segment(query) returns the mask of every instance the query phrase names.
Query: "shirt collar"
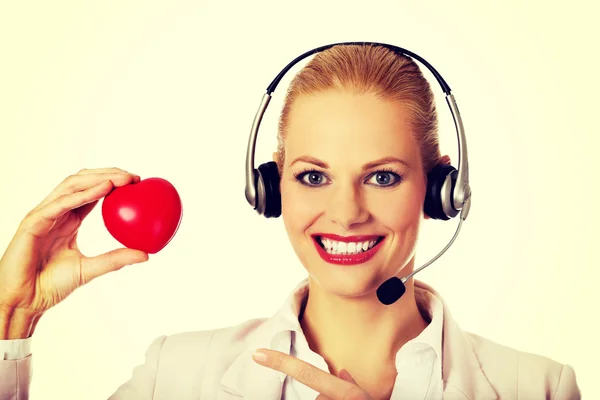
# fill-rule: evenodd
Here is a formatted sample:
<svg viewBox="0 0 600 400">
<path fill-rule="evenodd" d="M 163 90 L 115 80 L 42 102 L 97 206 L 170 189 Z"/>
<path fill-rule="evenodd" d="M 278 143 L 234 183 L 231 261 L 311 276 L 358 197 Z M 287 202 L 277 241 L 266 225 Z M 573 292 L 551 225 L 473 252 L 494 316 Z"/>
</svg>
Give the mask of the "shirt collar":
<svg viewBox="0 0 600 400">
<path fill-rule="evenodd" d="M 421 286 L 419 281 L 415 281 L 414 289 L 417 305 L 422 314 L 429 322 L 425 329 L 416 337 L 405 343 L 401 350 L 410 348 L 415 345 L 425 345 L 433 349 L 438 360 L 442 359 L 443 314 L 443 305 L 440 299 L 432 292 Z"/>
<path fill-rule="evenodd" d="M 309 288 L 308 285 L 308 278 L 304 278 L 294 289 L 287 298 L 279 311 L 275 314 L 271 340 L 272 343 L 281 333 L 288 332 L 298 332 L 302 333 L 302 329 L 299 321 L 299 317 L 303 304 L 307 297 Z"/>
<path fill-rule="evenodd" d="M 424 330 L 416 337 L 407 342 L 402 349 L 406 349 L 416 345 L 426 345 L 433 348 L 438 359 L 441 360 L 442 356 L 443 307 L 442 303 L 434 293 L 415 280 L 414 288 L 417 305 L 421 312 L 430 322 Z M 272 347 L 281 347 L 281 340 L 286 340 L 290 337 L 289 332 L 297 332 L 304 335 L 298 318 L 304 302 L 308 294 L 308 278 L 304 278 L 290 294 L 279 311 L 275 315 L 271 339 L 271 343 Z M 275 342 L 279 342 L 277 346 L 274 346 Z"/>
</svg>

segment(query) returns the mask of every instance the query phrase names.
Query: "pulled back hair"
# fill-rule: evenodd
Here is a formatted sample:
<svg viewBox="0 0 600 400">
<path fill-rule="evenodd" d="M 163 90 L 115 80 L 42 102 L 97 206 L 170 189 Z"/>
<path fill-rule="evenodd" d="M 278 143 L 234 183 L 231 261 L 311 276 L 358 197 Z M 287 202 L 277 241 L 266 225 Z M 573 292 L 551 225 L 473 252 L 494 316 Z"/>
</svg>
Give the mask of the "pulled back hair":
<svg viewBox="0 0 600 400">
<path fill-rule="evenodd" d="M 434 97 L 429 84 L 422 74 L 417 64 L 410 58 L 396 53 L 382 46 L 370 45 L 342 45 L 336 46 L 316 54 L 312 59 L 293 79 L 287 91 L 278 126 L 278 144 L 276 160 L 280 174 L 282 173 L 285 157 L 284 145 L 289 119 L 290 111 L 295 101 L 299 96 L 332 90 L 349 91 L 356 94 L 373 94 L 383 100 L 400 102 L 409 110 L 409 122 L 419 149 L 424 174 L 428 173 L 439 161 L 441 157 L 439 148 L 438 123 Z"/>
</svg>

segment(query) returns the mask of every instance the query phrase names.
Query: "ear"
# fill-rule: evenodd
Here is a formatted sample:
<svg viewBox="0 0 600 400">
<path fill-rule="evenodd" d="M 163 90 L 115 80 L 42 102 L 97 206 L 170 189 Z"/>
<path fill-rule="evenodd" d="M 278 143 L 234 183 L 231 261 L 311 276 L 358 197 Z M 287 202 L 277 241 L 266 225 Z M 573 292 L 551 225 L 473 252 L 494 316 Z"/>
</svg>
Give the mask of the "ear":
<svg viewBox="0 0 600 400">
<path fill-rule="evenodd" d="M 451 164 L 450 157 L 447 155 L 443 155 L 445 156 L 442 156 L 439 162 L 439 164 Z"/>
</svg>

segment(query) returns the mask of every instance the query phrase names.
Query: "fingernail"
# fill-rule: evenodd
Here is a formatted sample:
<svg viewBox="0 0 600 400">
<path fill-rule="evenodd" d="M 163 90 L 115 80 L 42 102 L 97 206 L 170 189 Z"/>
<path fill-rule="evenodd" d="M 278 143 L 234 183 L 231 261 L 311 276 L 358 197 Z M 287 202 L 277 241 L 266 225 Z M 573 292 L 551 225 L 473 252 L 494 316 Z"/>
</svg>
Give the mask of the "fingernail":
<svg viewBox="0 0 600 400">
<path fill-rule="evenodd" d="M 267 360 L 267 356 L 266 354 L 258 350 L 254 352 L 252 356 L 255 361 L 262 362 L 266 362 Z"/>
</svg>

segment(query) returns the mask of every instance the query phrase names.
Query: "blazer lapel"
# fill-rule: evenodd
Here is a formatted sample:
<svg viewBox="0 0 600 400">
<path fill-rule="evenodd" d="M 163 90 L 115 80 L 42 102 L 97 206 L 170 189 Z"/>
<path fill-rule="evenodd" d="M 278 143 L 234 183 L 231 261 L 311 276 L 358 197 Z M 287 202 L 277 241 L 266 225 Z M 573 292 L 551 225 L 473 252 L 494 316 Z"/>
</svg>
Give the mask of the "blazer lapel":
<svg viewBox="0 0 600 400">
<path fill-rule="evenodd" d="M 283 385 L 286 378 L 285 374 L 257 364 L 252 358 L 252 353 L 259 348 L 267 348 L 289 354 L 291 353 L 291 331 L 299 328 L 297 319 L 290 321 L 290 315 L 297 315 L 308 290 L 308 278 L 305 278 L 297 285 L 284 305 L 272 317 L 265 320 L 263 324 L 246 337 L 241 353 L 228 368 L 221 379 L 221 386 L 218 396 L 218 400 L 233 400 L 237 399 L 260 400 L 281 400 Z"/>
<path fill-rule="evenodd" d="M 226 372 L 221 381 L 221 388 L 218 394 L 217 400 L 238 400 L 242 399 L 251 400 L 279 400 L 281 397 L 283 382 L 278 372 L 262 366 L 254 362 L 251 356 L 255 348 L 246 350 L 240 355 Z"/>
<path fill-rule="evenodd" d="M 447 305 L 443 299 L 436 291 L 426 284 L 415 280 L 415 285 L 431 292 L 441 300 L 443 307 L 444 322 L 442 344 L 442 378 L 444 382 L 444 399 L 463 399 L 465 395 L 469 400 L 498 400 L 498 395 L 483 372 L 466 333 L 462 330 L 453 318 Z"/>
<path fill-rule="evenodd" d="M 281 400 L 283 383 L 287 375 L 258 364 L 252 358 L 252 353 L 259 348 L 268 348 L 290 354 L 291 338 L 291 333 L 287 331 L 280 332 L 279 335 L 285 335 L 278 343 L 282 343 L 281 348 L 274 348 L 271 344 L 273 335 L 277 322 L 277 315 L 266 320 L 248 339 L 241 353 L 225 372 L 220 382 L 221 387 L 217 397 L 218 400 Z"/>
</svg>

